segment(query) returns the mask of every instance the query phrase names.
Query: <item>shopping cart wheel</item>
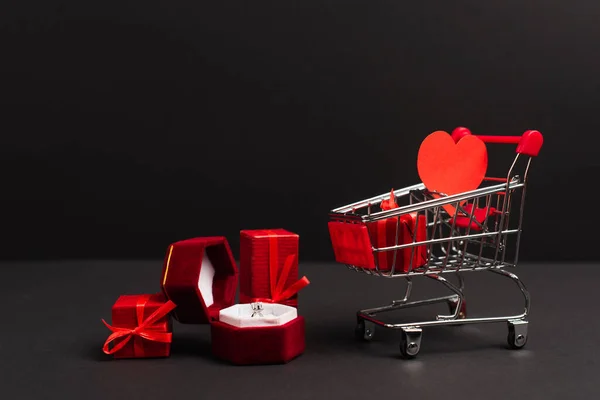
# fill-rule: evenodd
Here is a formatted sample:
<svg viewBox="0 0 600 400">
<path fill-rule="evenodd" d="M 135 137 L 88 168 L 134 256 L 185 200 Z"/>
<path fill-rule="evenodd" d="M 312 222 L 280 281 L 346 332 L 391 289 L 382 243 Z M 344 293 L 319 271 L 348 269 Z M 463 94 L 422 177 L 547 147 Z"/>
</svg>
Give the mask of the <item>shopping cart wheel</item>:
<svg viewBox="0 0 600 400">
<path fill-rule="evenodd" d="M 448 300 L 448 304 L 450 315 L 454 315 L 455 311 L 458 304 L 458 297 Z M 465 301 L 464 297 L 458 315 L 458 319 L 465 319 L 467 316 L 466 299 Z"/>
<path fill-rule="evenodd" d="M 509 331 L 507 339 L 509 347 L 513 349 L 520 349 L 524 347 L 527 342 L 527 335 L 528 321 L 518 320 L 514 320 L 512 321 L 508 321 L 508 331 Z"/>
<path fill-rule="evenodd" d="M 420 349 L 422 332 L 422 328 L 412 327 L 410 328 L 402 328 L 401 340 L 400 347 L 400 352 L 404 358 L 412 358 L 416 357 Z"/>
<path fill-rule="evenodd" d="M 355 331 L 356 337 L 361 340 L 367 341 L 371 341 L 373 339 L 374 335 L 375 324 L 369 321 L 366 321 L 362 319 L 359 319 Z"/>
</svg>

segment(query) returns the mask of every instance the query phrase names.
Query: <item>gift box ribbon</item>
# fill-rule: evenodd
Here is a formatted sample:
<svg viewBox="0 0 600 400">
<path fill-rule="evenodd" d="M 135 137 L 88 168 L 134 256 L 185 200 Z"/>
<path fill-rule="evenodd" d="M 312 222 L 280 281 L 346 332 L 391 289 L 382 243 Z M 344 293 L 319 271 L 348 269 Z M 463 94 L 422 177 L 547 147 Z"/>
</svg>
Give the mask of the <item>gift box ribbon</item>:
<svg viewBox="0 0 600 400">
<path fill-rule="evenodd" d="M 113 327 L 103 320 L 102 321 L 113 333 L 107 339 L 103 348 L 104 353 L 109 354 L 114 354 L 125 346 L 132 338 L 139 337 L 147 340 L 165 343 L 170 343 L 172 340 L 172 333 L 161 332 L 150 329 L 152 325 L 162 318 L 168 315 L 176 306 L 173 302 L 169 300 L 144 320 L 144 309 L 151 296 L 146 295 L 139 298 L 136 305 L 137 327 L 133 329 L 127 328 Z M 136 355 L 141 357 L 144 353 L 144 348 L 136 343 L 134 350 Z M 110 350 L 109 348 L 110 343 L 120 338 L 124 338 Z"/>
<path fill-rule="evenodd" d="M 288 278 L 297 255 L 289 255 L 285 260 L 279 279 L 277 279 L 279 252 L 278 254 L 278 236 L 273 233 L 269 233 L 269 260 L 270 298 L 255 298 L 251 300 L 254 302 L 278 303 L 289 299 L 302 289 L 307 286 L 310 282 L 305 276 L 288 287 L 284 289 L 285 284 Z"/>
</svg>

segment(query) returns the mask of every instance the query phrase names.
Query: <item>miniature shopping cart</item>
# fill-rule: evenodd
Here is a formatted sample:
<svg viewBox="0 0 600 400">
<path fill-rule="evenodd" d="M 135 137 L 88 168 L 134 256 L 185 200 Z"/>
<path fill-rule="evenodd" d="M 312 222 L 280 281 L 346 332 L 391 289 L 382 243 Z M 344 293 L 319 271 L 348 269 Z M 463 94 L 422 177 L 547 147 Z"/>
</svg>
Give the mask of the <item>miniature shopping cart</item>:
<svg viewBox="0 0 600 400">
<path fill-rule="evenodd" d="M 334 209 L 330 213 L 329 230 L 336 261 L 355 271 L 385 278 L 406 278 L 407 285 L 404 297 L 385 306 L 358 311 L 356 332 L 359 339 L 372 340 L 375 326 L 399 330 L 401 334 L 400 352 L 406 358 L 417 356 L 421 346 L 422 327 L 502 322 L 508 324 L 508 343 L 511 348 L 518 349 L 526 345 L 530 296 L 522 281 L 513 273 L 505 269 L 517 266 L 526 187 L 531 160 L 538 155 L 544 139 L 539 131 L 527 131 L 521 136 L 478 136 L 485 143 L 517 144 L 516 155 L 505 178 L 485 178 L 481 186 L 475 190 L 453 195 L 429 191 L 422 183 Z M 510 279 L 516 283 L 525 300 L 524 312 L 516 315 L 471 318 L 467 316 L 462 273 L 468 271 L 488 271 Z M 391 324 L 377 318 L 378 314 L 403 308 L 447 302 L 450 311 L 449 315 L 438 315 L 435 319 L 416 322 Z M 411 301 L 412 278 L 422 276 L 438 281 L 453 293 L 447 296 Z M 471 132 L 467 128 L 457 128 L 451 136 L 456 142 Z M 381 210 L 381 203 L 393 196 L 398 208 Z M 447 274 L 454 274 L 458 283 L 451 283 Z"/>
</svg>

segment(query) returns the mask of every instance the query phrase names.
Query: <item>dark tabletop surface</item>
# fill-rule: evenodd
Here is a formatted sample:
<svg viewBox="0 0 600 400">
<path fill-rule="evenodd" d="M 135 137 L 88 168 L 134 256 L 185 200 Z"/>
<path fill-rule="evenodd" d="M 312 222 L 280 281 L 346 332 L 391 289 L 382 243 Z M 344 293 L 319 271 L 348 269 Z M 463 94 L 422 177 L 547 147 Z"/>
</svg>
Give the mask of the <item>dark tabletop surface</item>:
<svg viewBox="0 0 600 400">
<path fill-rule="evenodd" d="M 103 354 L 101 348 L 109 332 L 101 322 L 102 317 L 110 322 L 112 305 L 119 295 L 158 292 L 162 261 L 131 262 L 89 261 L 0 263 L 2 275 L 0 295 L 5 314 L 0 336 L 0 399 L 220 399 L 239 398 L 250 399 L 381 398 L 556 399 L 579 398 L 600 398 L 600 326 L 595 295 L 599 293 L 600 264 L 522 264 L 515 270 L 530 290 L 532 298 L 528 343 L 523 350 L 509 350 L 506 344 L 507 328 L 505 323 L 424 328 L 421 353 L 413 361 L 399 358 L 399 333 L 379 328 L 372 343 L 361 343 L 354 338 L 355 313 L 358 309 L 381 305 L 403 295 L 404 280 L 377 278 L 354 272 L 334 263 L 301 263 L 299 271 L 312 281 L 300 294 L 299 313 L 306 318 L 306 353 L 287 365 L 244 367 L 232 366 L 214 359 L 210 354 L 210 327 L 175 324 L 171 358 L 140 360 L 114 360 Z M 484 271 L 465 274 L 468 311 L 471 316 L 519 313 L 522 309 L 522 298 L 514 282 Z M 430 317 L 447 310 L 442 304 L 424 308 L 413 308 L 388 316 L 391 322 Z M 429 279 L 415 279 L 413 295 L 417 297 L 445 293 L 445 288 Z"/>
</svg>

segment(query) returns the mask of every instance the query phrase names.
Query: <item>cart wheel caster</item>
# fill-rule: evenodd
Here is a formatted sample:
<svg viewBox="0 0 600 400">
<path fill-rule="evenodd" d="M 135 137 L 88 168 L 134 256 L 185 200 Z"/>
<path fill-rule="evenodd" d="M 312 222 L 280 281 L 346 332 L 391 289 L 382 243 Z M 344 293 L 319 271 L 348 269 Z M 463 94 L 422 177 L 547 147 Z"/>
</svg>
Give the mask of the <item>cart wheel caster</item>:
<svg viewBox="0 0 600 400">
<path fill-rule="evenodd" d="M 420 350 L 421 343 L 422 329 L 420 328 L 403 328 L 402 331 L 401 336 L 400 351 L 403 357 L 408 359 L 416 357 Z"/>
<path fill-rule="evenodd" d="M 507 339 L 509 347 L 512 349 L 520 349 L 524 347 L 527 342 L 527 335 L 528 321 L 516 320 L 514 321 L 508 321 L 508 335 Z"/>
<path fill-rule="evenodd" d="M 374 335 L 375 324 L 369 321 L 362 320 L 359 320 L 355 329 L 355 334 L 358 339 L 366 341 L 370 341 L 373 339 Z"/>
<path fill-rule="evenodd" d="M 467 317 L 467 310 L 466 301 L 463 297 L 463 300 L 458 314 L 457 319 L 466 319 Z M 450 315 L 454 315 L 456 308 L 458 304 L 458 299 L 455 300 L 453 299 L 449 300 L 448 299 L 448 304 Z M 461 324 L 458 324 L 454 326 L 458 326 Z"/>
</svg>

